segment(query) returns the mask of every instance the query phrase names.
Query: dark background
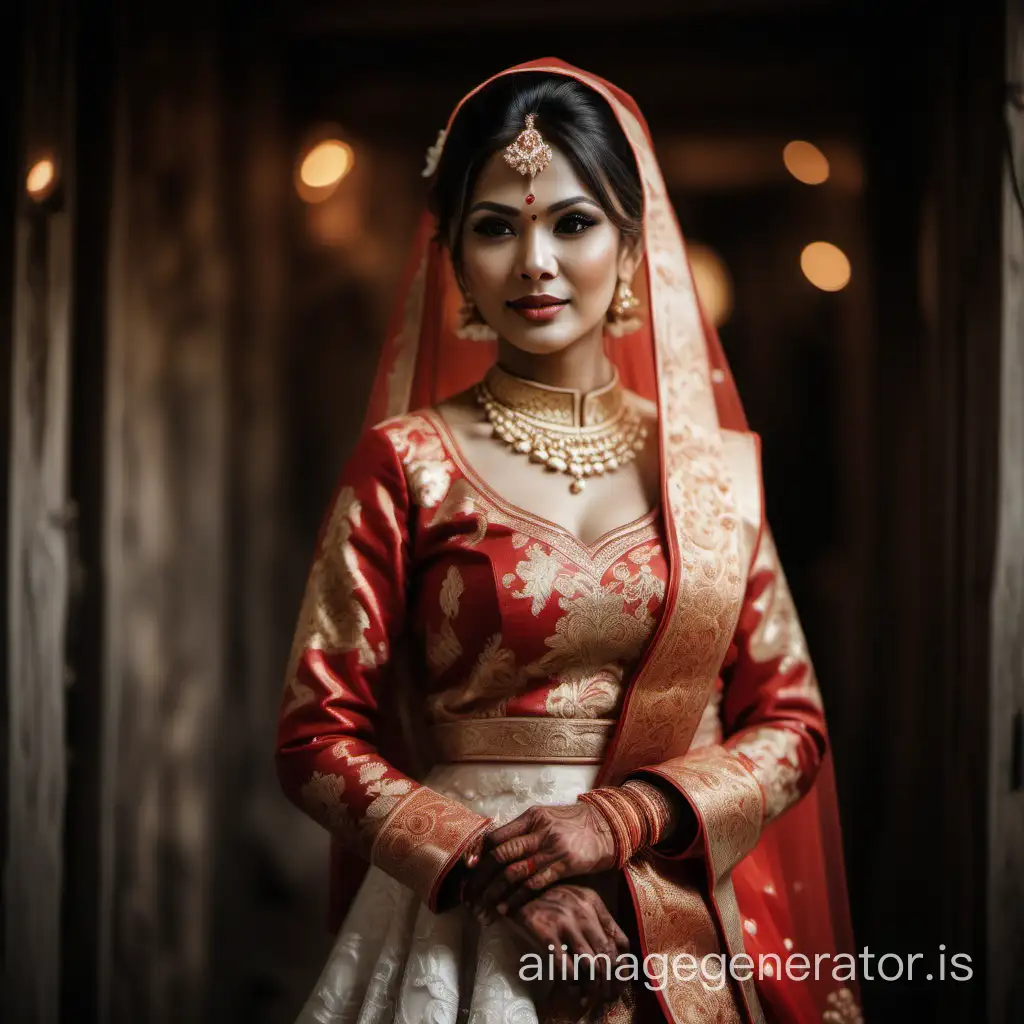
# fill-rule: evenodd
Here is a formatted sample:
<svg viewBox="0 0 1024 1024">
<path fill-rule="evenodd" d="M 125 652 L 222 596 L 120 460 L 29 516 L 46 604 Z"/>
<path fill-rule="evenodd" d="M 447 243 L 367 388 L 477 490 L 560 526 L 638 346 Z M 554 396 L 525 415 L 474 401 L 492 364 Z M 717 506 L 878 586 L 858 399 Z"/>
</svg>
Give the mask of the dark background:
<svg viewBox="0 0 1024 1024">
<path fill-rule="evenodd" d="M 1011 80 L 1022 69 L 1019 4 L 968 3 L 919 15 L 910 4 L 641 0 L 601 10 L 567 0 L 539 5 L 290 2 L 256 7 L 231 0 L 137 5 L 42 0 L 8 8 L 0 43 L 0 94 L 11 120 L 0 170 L 0 327 L 6 655 L 0 742 L 0 849 L 4 850 L 4 1021 L 39 1022 L 291 1021 L 327 955 L 325 836 L 281 797 L 272 771 L 273 729 L 284 664 L 317 524 L 361 418 L 387 316 L 423 196 L 422 156 L 462 93 L 504 66 L 551 54 L 597 72 L 632 93 L 648 119 L 685 235 L 715 248 L 732 274 L 734 311 L 720 331 L 753 427 L 763 438 L 768 509 L 830 710 L 857 945 L 881 953 L 971 953 L 973 982 L 865 983 L 868 1021 L 1023 1020 L 1024 818 L 1019 744 L 1024 693 L 1024 515 L 1019 211 L 1010 186 L 1008 142 L 1024 165 Z M 330 135 L 352 144 L 356 165 L 326 202 L 307 206 L 293 187 L 297 162 L 312 142 Z M 815 239 L 840 245 L 853 265 L 848 288 L 821 293 L 800 274 L 799 252 Z M 787 174 L 780 153 L 790 139 L 810 139 L 831 159 L 831 179 L 811 188 Z M 42 202 L 25 196 L 25 170 L 45 154 L 58 159 L 58 187 Z"/>
</svg>

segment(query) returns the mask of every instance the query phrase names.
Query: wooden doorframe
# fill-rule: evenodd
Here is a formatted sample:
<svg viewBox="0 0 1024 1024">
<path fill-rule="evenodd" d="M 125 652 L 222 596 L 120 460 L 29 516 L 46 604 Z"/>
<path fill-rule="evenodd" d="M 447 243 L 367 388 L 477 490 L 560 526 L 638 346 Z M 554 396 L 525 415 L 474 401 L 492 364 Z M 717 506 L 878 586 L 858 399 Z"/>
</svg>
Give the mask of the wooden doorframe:
<svg viewBox="0 0 1024 1024">
<path fill-rule="evenodd" d="M 1003 216 L 1002 247 L 1002 344 L 998 458 L 997 526 L 992 604 L 990 689 L 991 693 L 990 807 L 987 905 L 991 908 L 987 935 L 991 969 L 988 991 L 988 1020 L 999 1023 L 1024 1020 L 1024 978 L 1020 970 L 1020 952 L 1024 947 L 1024 4 L 1019 0 L 1009 0 L 1006 6 L 1006 92 L 1005 97 L 1006 157 L 1001 194 Z"/>
</svg>

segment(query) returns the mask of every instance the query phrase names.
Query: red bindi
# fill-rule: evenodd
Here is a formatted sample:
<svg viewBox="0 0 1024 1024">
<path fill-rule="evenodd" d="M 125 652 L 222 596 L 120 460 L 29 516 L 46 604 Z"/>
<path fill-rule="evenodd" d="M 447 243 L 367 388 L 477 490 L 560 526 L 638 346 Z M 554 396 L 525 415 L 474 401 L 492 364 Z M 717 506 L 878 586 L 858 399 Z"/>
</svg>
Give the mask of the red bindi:
<svg viewBox="0 0 1024 1024">
<path fill-rule="evenodd" d="M 528 205 L 532 205 L 535 200 L 535 195 L 531 193 L 526 196 L 525 201 Z"/>
</svg>

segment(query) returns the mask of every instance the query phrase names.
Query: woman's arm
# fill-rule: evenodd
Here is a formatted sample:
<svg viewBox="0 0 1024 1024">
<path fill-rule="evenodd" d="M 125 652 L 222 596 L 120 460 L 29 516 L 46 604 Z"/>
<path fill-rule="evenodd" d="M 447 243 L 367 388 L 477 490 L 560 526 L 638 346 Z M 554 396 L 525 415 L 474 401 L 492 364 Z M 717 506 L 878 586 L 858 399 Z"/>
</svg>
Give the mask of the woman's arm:
<svg viewBox="0 0 1024 1024">
<path fill-rule="evenodd" d="M 764 527 L 755 557 L 737 629 L 723 668 L 723 743 L 704 747 L 662 764 L 643 768 L 633 777 L 655 779 L 674 789 L 690 806 L 695 834 L 689 853 L 706 852 L 716 877 L 727 871 L 755 846 L 764 827 L 795 803 L 812 785 L 828 744 L 821 698 L 793 601 L 769 529 Z"/>
<path fill-rule="evenodd" d="M 380 755 L 377 742 L 381 674 L 391 656 L 391 644 L 403 628 L 408 588 L 410 500 L 403 467 L 387 435 L 376 428 L 364 434 L 346 466 L 322 528 L 293 643 L 279 719 L 277 746 L 277 774 L 288 797 L 354 851 L 414 890 L 434 910 L 444 876 L 480 836 L 490 820 L 414 781 Z"/>
</svg>

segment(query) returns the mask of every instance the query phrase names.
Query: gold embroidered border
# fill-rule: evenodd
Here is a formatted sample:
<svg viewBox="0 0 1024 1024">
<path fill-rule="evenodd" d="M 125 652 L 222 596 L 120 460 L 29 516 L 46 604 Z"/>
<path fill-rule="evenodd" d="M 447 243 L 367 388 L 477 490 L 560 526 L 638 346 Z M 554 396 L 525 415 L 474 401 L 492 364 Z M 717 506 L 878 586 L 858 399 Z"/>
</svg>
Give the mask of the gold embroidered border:
<svg viewBox="0 0 1024 1024">
<path fill-rule="evenodd" d="M 702 823 L 714 882 L 726 875 L 754 848 L 759 840 L 764 820 L 764 796 L 758 780 L 737 755 L 720 746 L 700 748 L 682 758 L 677 758 L 643 769 L 643 773 L 657 774 L 672 783 L 693 805 Z"/>
<path fill-rule="evenodd" d="M 435 724 L 430 729 L 431 741 L 439 762 L 495 761 L 536 762 L 559 764 L 598 764 L 602 762 L 616 722 L 610 719 L 578 719 L 506 717 Z"/>
<path fill-rule="evenodd" d="M 490 820 L 474 812 L 457 801 L 424 787 L 416 790 L 391 811 L 378 832 L 371 848 L 371 862 L 414 892 L 432 909 L 439 885 L 451 864 L 468 845 L 471 840 L 489 824 Z"/>
<path fill-rule="evenodd" d="M 707 863 L 714 904 L 729 953 L 735 955 L 744 950 L 742 922 L 731 879 L 731 870 L 757 845 L 764 822 L 764 798 L 760 784 L 739 757 L 720 746 L 702 748 L 688 755 L 644 770 L 662 777 L 677 787 L 694 806 L 702 825 L 707 851 Z M 753 1020 L 760 1020 L 761 1011 L 752 979 L 739 982 Z"/>
<path fill-rule="evenodd" d="M 732 956 L 744 950 L 744 943 L 741 917 L 730 873 L 716 883 L 714 890 L 714 903 L 725 938 L 725 943 Z M 737 982 L 742 992 L 755 1024 L 765 1024 L 753 978 L 751 977 Z"/>
<path fill-rule="evenodd" d="M 760 439 L 756 434 L 722 430 L 723 457 L 732 479 L 736 507 L 741 519 L 740 553 L 741 563 L 745 569 L 752 564 L 761 529 L 763 500 L 760 467 Z"/>
<path fill-rule="evenodd" d="M 627 865 L 626 871 L 638 916 L 643 952 L 664 955 L 669 966 L 666 984 L 660 995 L 675 1022 L 712 1021 L 716 1024 L 738 1024 L 746 1019 L 738 1006 L 732 985 L 726 984 L 719 987 L 704 984 L 699 973 L 691 980 L 683 980 L 675 975 L 673 964 L 690 965 L 683 957 L 692 957 L 698 972 L 704 957 L 725 955 L 711 908 L 703 867 L 699 861 L 684 861 L 669 865 L 657 864 L 652 854 L 642 854 Z"/>
</svg>

